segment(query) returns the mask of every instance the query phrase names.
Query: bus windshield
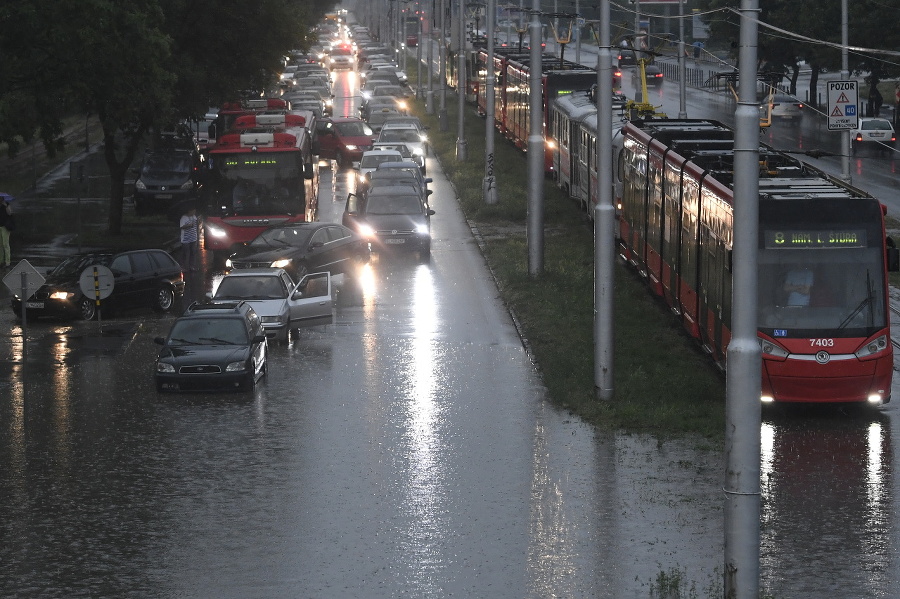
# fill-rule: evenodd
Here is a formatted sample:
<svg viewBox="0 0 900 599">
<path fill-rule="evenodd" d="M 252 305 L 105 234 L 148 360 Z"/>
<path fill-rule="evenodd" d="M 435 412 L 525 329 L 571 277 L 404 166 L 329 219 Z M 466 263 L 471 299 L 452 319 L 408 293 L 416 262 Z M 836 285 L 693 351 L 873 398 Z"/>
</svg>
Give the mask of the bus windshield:
<svg viewBox="0 0 900 599">
<path fill-rule="evenodd" d="M 239 154 L 213 154 L 210 159 L 210 184 L 215 195 L 218 210 L 224 214 L 245 215 L 286 214 L 304 213 L 305 207 L 303 176 L 300 153 L 243 153 Z"/>
</svg>

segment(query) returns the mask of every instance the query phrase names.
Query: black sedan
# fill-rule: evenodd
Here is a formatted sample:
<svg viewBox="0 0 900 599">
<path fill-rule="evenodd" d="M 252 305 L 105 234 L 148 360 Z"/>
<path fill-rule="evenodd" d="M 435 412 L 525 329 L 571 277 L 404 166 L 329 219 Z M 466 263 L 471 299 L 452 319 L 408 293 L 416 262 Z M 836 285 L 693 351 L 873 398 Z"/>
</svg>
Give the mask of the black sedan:
<svg viewBox="0 0 900 599">
<path fill-rule="evenodd" d="M 96 298 L 85 296 L 81 289 L 80 278 L 85 270 L 95 265 L 108 267 L 115 278 L 111 294 L 99 303 L 104 315 L 120 309 L 149 307 L 160 312 L 169 312 L 177 298 L 183 296 L 185 285 L 181 265 L 166 252 L 157 248 L 116 253 L 110 252 L 94 252 L 70 256 L 48 274 L 43 285 L 36 290 L 25 302 L 28 318 L 42 317 L 94 319 L 97 314 Z M 11 303 L 12 309 L 20 318 L 22 307 L 21 297 L 15 296 Z"/>
<path fill-rule="evenodd" d="M 319 222 L 306 222 L 267 229 L 232 255 L 226 263 L 226 267 L 236 269 L 267 267 L 283 268 L 297 281 L 310 272 L 328 272 L 332 274 L 353 273 L 359 266 L 368 262 L 370 256 L 368 242 L 354 231 L 339 224 Z"/>
<path fill-rule="evenodd" d="M 367 239 L 377 252 L 393 250 L 404 250 L 417 252 L 420 259 L 427 262 L 430 258 L 431 242 L 430 218 L 435 212 L 427 205 L 426 197 L 411 186 L 398 186 L 373 187 L 365 196 L 349 195 L 343 216 L 343 222 L 355 228 L 361 235 Z"/>
</svg>

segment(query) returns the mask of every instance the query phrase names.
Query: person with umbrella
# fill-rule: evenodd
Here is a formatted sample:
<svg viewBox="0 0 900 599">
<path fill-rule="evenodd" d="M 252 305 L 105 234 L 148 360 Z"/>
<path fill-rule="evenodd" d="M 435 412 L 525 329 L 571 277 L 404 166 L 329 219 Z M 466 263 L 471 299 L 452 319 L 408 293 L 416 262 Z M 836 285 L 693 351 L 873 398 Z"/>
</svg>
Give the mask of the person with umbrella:
<svg viewBox="0 0 900 599">
<path fill-rule="evenodd" d="M 10 232 L 14 229 L 15 225 L 10 203 L 14 198 L 9 194 L 0 192 L 0 267 L 7 268 L 11 265 Z"/>
</svg>

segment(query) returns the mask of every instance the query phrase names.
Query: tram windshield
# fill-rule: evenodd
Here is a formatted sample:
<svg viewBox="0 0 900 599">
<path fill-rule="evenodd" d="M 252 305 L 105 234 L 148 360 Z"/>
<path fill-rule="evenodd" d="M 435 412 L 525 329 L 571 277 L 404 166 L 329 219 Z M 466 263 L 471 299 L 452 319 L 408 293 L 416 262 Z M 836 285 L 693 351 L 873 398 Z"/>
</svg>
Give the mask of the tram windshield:
<svg viewBox="0 0 900 599">
<path fill-rule="evenodd" d="M 776 336 L 794 337 L 815 335 L 828 336 L 866 336 L 886 326 L 885 292 L 881 249 L 877 247 L 835 248 L 830 247 L 819 249 L 765 249 L 760 252 L 759 271 L 758 325 L 762 330 L 777 330 Z"/>
</svg>

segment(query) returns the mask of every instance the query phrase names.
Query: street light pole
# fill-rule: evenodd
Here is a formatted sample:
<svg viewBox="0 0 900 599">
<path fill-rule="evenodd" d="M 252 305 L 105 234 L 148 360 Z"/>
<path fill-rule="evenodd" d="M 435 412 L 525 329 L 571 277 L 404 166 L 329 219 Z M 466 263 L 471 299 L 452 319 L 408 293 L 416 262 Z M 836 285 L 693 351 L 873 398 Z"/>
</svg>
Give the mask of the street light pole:
<svg viewBox="0 0 900 599">
<path fill-rule="evenodd" d="M 679 79 L 679 111 L 678 118 L 683 119 L 687 118 L 686 107 L 686 70 L 685 59 L 684 24 L 684 0 L 679 0 L 679 36 L 678 51 L 679 55 L 678 59 Z"/>
<path fill-rule="evenodd" d="M 427 51 L 426 68 L 428 79 L 428 89 L 426 93 L 426 101 L 425 106 L 426 114 L 433 115 L 435 111 L 433 102 L 434 102 L 433 50 L 434 40 L 434 0 L 432 0 L 431 6 L 431 10 L 426 13 L 429 15 L 428 28 L 428 44 Z"/>
</svg>

